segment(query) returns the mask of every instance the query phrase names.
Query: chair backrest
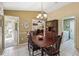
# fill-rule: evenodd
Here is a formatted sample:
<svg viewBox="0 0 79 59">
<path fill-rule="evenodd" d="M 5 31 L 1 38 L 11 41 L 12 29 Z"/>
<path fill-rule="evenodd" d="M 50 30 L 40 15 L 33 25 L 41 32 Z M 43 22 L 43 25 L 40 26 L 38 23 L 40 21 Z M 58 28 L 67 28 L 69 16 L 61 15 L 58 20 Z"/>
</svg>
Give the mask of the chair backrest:
<svg viewBox="0 0 79 59">
<path fill-rule="evenodd" d="M 33 45 L 32 36 L 32 32 L 30 32 L 28 36 L 28 44 Z"/>
<path fill-rule="evenodd" d="M 62 34 L 58 36 L 56 47 L 58 49 L 60 49 L 60 47 L 62 39 L 63 33 L 60 33 Z"/>
</svg>

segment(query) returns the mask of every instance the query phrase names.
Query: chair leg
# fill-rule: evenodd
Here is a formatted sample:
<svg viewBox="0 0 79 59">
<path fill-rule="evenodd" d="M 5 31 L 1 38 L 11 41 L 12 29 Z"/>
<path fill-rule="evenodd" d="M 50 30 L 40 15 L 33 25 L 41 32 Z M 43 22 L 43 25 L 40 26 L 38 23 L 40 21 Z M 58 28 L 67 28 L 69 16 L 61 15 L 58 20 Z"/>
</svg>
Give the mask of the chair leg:
<svg viewBox="0 0 79 59">
<path fill-rule="evenodd" d="M 44 56 L 44 52 L 42 47 L 41 50 L 41 56 Z"/>
<path fill-rule="evenodd" d="M 60 52 L 59 51 L 58 56 L 60 56 Z"/>
<path fill-rule="evenodd" d="M 30 48 L 29 49 L 29 56 L 33 56 L 34 55 L 34 51 Z"/>
</svg>

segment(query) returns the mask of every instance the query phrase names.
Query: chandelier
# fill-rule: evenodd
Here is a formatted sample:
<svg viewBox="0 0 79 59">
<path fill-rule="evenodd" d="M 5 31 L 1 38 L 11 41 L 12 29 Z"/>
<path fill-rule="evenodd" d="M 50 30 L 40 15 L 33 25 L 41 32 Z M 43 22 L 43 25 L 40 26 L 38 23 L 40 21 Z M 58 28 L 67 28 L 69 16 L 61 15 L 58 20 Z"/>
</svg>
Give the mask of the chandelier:
<svg viewBox="0 0 79 59">
<path fill-rule="evenodd" d="M 41 1 L 41 11 L 37 16 L 36 18 L 41 20 L 45 20 L 46 22 L 47 18 L 47 14 L 48 13 L 44 12 L 43 7 L 43 3 Z"/>
</svg>

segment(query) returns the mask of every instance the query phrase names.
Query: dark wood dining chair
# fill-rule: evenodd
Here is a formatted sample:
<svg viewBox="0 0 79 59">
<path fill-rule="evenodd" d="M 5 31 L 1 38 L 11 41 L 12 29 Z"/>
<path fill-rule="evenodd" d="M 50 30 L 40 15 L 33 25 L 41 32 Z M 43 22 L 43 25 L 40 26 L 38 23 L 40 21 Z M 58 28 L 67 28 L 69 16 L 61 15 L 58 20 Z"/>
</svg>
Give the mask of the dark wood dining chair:
<svg viewBox="0 0 79 59">
<path fill-rule="evenodd" d="M 62 38 L 63 32 L 60 36 L 59 34 L 56 41 L 54 44 L 47 48 L 44 48 L 43 50 L 47 55 L 51 56 L 55 56 L 59 55 L 60 57 L 60 47 Z"/>
<path fill-rule="evenodd" d="M 35 44 L 34 43 L 32 40 L 32 37 L 30 33 L 28 36 L 28 47 L 29 55 L 32 56 L 39 55 L 41 53 L 36 54 L 33 52 L 37 51 L 36 52 L 41 49 L 39 48 L 41 47 L 39 47 Z"/>
</svg>

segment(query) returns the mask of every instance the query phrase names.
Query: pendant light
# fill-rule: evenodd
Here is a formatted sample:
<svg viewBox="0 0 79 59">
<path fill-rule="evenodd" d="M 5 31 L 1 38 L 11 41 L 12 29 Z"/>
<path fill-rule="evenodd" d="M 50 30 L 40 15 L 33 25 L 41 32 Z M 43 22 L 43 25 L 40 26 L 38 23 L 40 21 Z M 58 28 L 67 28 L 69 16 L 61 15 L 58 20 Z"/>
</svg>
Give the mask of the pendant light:
<svg viewBox="0 0 79 59">
<path fill-rule="evenodd" d="M 41 11 L 37 16 L 36 18 L 42 20 L 47 20 L 47 14 L 48 13 L 44 12 L 43 7 L 43 2 L 41 2 Z"/>
</svg>

